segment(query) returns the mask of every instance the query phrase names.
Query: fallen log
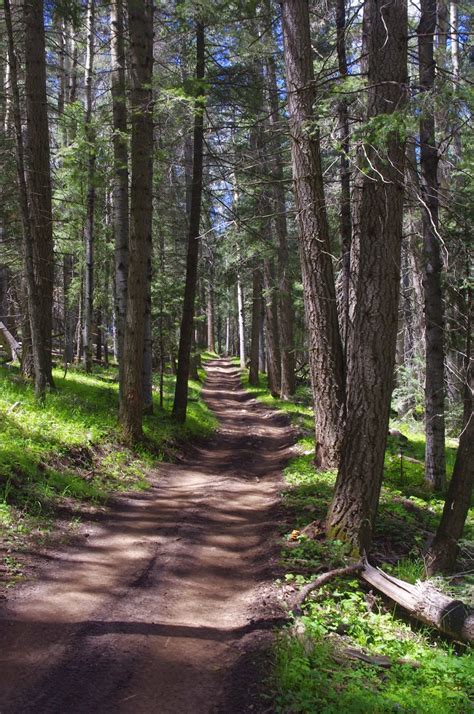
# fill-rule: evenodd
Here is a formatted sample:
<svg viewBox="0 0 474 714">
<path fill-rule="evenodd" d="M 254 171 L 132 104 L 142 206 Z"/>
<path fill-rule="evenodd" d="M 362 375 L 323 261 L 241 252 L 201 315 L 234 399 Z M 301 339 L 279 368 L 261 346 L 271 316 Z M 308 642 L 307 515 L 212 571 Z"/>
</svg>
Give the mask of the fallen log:
<svg viewBox="0 0 474 714">
<path fill-rule="evenodd" d="M 389 575 L 365 562 L 360 574 L 364 581 L 402 607 L 415 619 L 435 628 L 457 640 L 470 643 L 474 642 L 474 610 L 461 601 L 453 599 L 437 590 L 428 583 L 418 582 L 414 585 Z"/>
<path fill-rule="evenodd" d="M 20 345 L 14 337 L 7 328 L 4 323 L 0 321 L 0 343 L 3 344 L 7 351 L 10 355 L 12 361 L 19 359 L 21 353 L 21 349 Z"/>
</svg>

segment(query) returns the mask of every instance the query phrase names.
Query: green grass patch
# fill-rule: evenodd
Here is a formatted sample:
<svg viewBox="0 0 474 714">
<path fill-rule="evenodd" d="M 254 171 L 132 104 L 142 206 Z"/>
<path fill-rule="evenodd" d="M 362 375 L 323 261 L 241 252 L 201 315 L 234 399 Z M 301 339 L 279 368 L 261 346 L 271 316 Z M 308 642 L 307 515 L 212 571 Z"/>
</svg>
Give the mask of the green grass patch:
<svg viewBox="0 0 474 714">
<path fill-rule="evenodd" d="M 121 444 L 117 421 L 118 403 L 118 387 L 116 370 L 95 368 L 92 375 L 71 367 L 64 378 L 62 370 L 55 370 L 56 389 L 48 394 L 44 406 L 36 402 L 31 384 L 24 382 L 14 368 L 0 367 L 0 534 L 10 548 L 32 534 L 46 533 L 54 528 L 51 522 L 56 506 L 66 499 L 81 502 L 104 503 L 112 493 L 148 487 L 147 474 L 156 462 L 173 456 L 183 442 L 209 436 L 216 427 L 216 420 L 200 397 L 204 371 L 200 370 L 201 382 L 190 381 L 188 415 L 185 425 L 178 424 L 170 417 L 174 394 L 174 377 L 166 375 L 164 382 L 164 404 L 161 410 L 156 397 L 153 414 L 144 419 L 145 443 L 133 450 Z M 11 574 L 13 568 L 5 562 L 4 569 Z"/>
<path fill-rule="evenodd" d="M 472 650 L 458 650 L 427 628 L 412 628 L 379 597 L 362 589 L 358 580 L 332 581 L 315 592 L 305 605 L 304 614 L 279 635 L 275 649 L 275 667 L 270 685 L 275 711 L 287 714 L 305 713 L 368 712 L 459 713 L 472 711 L 474 662 Z M 336 473 L 316 471 L 314 467 L 314 419 L 309 390 L 300 388 L 294 401 L 275 400 L 267 391 L 265 376 L 258 388 L 249 387 L 247 374 L 243 372 L 243 383 L 260 401 L 284 411 L 299 429 L 298 454 L 285 469 L 286 488 L 283 494 L 288 516 L 281 561 L 283 574 L 279 582 L 284 588 L 297 588 L 315 578 L 319 573 L 347 563 L 347 547 L 340 541 L 329 541 L 324 538 L 323 524 L 333 492 Z M 413 424 L 393 423 L 407 438 L 388 437 L 384 479 L 373 549 L 395 558 L 395 564 L 384 567 L 400 578 L 412 582 L 424 578 L 423 550 L 428 532 L 434 532 L 443 509 L 443 497 L 426 489 L 423 482 L 424 436 Z M 466 575 L 459 583 L 440 578 L 436 586 L 472 601 L 473 579 Z M 386 656 L 392 665 L 387 668 L 352 659 L 345 652 L 350 647 L 370 656 Z M 449 475 L 454 465 L 456 442 L 448 440 L 446 452 Z M 471 513 L 465 532 L 466 548 L 474 535 L 474 520 Z"/>
</svg>

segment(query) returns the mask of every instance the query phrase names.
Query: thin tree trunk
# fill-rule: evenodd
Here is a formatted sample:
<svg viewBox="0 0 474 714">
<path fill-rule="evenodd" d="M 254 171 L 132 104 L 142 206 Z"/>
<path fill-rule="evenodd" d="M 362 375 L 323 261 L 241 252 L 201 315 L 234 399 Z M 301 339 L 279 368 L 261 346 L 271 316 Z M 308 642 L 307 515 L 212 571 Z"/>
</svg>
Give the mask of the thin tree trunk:
<svg viewBox="0 0 474 714">
<path fill-rule="evenodd" d="M 35 378 L 35 371 L 33 351 L 31 332 L 31 324 L 28 305 L 28 300 L 26 278 L 22 279 L 23 287 L 23 298 L 21 324 L 22 341 L 21 342 L 21 374 L 23 378 L 29 380 Z"/>
<path fill-rule="evenodd" d="M 65 365 L 73 361 L 73 334 L 72 311 L 69 303 L 70 295 L 70 290 L 73 274 L 73 255 L 69 254 L 65 254 L 63 258 L 63 300 L 64 322 L 64 361 Z"/>
<path fill-rule="evenodd" d="M 92 330 L 94 295 L 94 220 L 95 198 L 95 134 L 92 124 L 92 95 L 95 29 L 95 0 L 88 0 L 86 27 L 87 42 L 86 61 L 85 94 L 85 133 L 88 146 L 87 169 L 87 183 L 86 216 L 84 230 L 85 256 L 84 291 L 83 332 L 83 360 L 86 371 L 90 372 L 92 368 L 93 339 Z"/>
<path fill-rule="evenodd" d="M 239 353 L 240 365 L 242 369 L 246 367 L 246 355 L 245 332 L 245 306 L 243 286 L 240 274 L 237 275 L 237 300 L 238 322 Z"/>
<path fill-rule="evenodd" d="M 474 396 L 471 382 L 474 378 L 473 371 L 474 367 L 472 353 L 472 290 L 469 281 L 471 271 L 470 254 L 469 250 L 466 250 L 466 255 L 465 276 L 466 284 L 464 292 L 463 308 L 465 325 L 465 349 L 463 357 L 463 376 L 464 380 L 463 395 L 463 427 L 467 425 L 472 416 L 474 401 Z M 466 240 L 466 246 L 468 245 Z"/>
<path fill-rule="evenodd" d="M 120 421 L 126 440 L 133 442 L 142 438 L 143 400 L 143 373 L 148 291 L 152 246 L 153 180 L 153 105 L 152 87 L 153 61 L 153 0 L 128 0 L 131 67 L 131 198 L 130 206 L 131 212 L 129 244 L 129 261 L 126 316 L 123 353 L 123 379 L 120 408 Z"/>
<path fill-rule="evenodd" d="M 277 300 L 275 292 L 275 280 L 273 263 L 270 258 L 265 258 L 263 271 L 264 291 L 265 325 L 265 338 L 267 357 L 268 386 L 272 396 L 277 397 L 280 395 L 281 383 L 281 359 L 278 326 Z"/>
<path fill-rule="evenodd" d="M 405 239 L 402 244 L 402 259 L 401 263 L 402 269 L 402 278 L 401 283 L 403 315 L 403 363 L 407 368 L 411 368 L 415 354 L 414 321 L 413 288 L 410 275 L 409 240 Z"/>
<path fill-rule="evenodd" d="M 207 292 L 207 347 L 208 351 L 214 353 L 215 351 L 215 333 L 214 306 L 213 271 L 211 271 Z"/>
<path fill-rule="evenodd" d="M 146 303 L 145 326 L 144 359 L 143 357 L 143 413 L 149 415 L 153 413 L 153 347 L 152 326 L 151 303 L 151 281 L 152 279 L 151 258 L 149 264 L 149 268 L 147 276 L 147 296 Z"/>
<path fill-rule="evenodd" d="M 350 167 L 349 160 L 350 138 L 348 104 L 347 99 L 343 96 L 338 103 L 337 111 L 338 115 L 338 133 L 341 144 L 340 159 L 340 167 L 339 171 L 341 188 L 340 203 L 340 223 L 342 270 L 342 290 L 341 331 L 345 355 L 347 351 L 348 332 L 349 318 L 350 278 L 350 252 L 352 237 L 351 202 L 350 189 Z M 339 76 L 343 79 L 347 77 L 348 73 L 346 54 L 346 23 L 345 0 L 337 0 L 336 7 L 337 49 Z"/>
<path fill-rule="evenodd" d="M 111 46 L 111 60 L 112 64 L 111 83 L 113 122 L 113 137 L 114 169 L 112 193 L 113 210 L 112 215 L 115 249 L 115 316 L 117 356 L 119 371 L 119 384 L 121 389 L 123 382 L 123 352 L 124 330 L 127 300 L 129 224 L 128 163 L 127 128 L 127 117 L 125 76 L 124 15 L 123 0 L 111 0 L 111 25 L 112 29 Z"/>
<path fill-rule="evenodd" d="M 56 20 L 56 34 L 58 38 L 58 72 L 57 76 L 58 94 L 57 104 L 58 114 L 60 117 L 64 113 L 66 84 L 65 60 L 66 42 L 65 34 L 66 28 L 64 19 L 60 19 Z"/>
<path fill-rule="evenodd" d="M 11 66 L 9 61 L 7 61 L 5 66 L 4 87 L 5 101 L 4 105 L 3 124 L 4 132 L 7 137 L 10 133 L 11 127 L 11 113 L 12 101 L 11 96 L 12 92 L 11 81 Z"/>
<path fill-rule="evenodd" d="M 259 383 L 259 362 L 260 340 L 260 326 L 262 306 L 262 278 L 260 268 L 254 268 L 252 276 L 252 314 L 251 337 L 250 363 L 249 370 L 249 384 L 256 387 Z"/>
<path fill-rule="evenodd" d="M 444 313 L 441 283 L 442 263 L 440 248 L 438 215 L 439 209 L 438 186 L 438 153 L 435 136 L 435 122 L 433 112 L 429 108 L 420 115 L 420 154 L 424 274 L 423 278 L 424 296 L 426 365 L 425 390 L 425 421 L 426 437 L 425 480 L 430 487 L 439 490 L 445 489 L 446 482 L 444 403 L 445 394 L 444 379 L 444 363 L 445 357 L 444 334 Z M 436 0 L 421 0 L 421 13 L 418 34 L 420 89 L 422 93 L 433 92 L 435 79 L 434 42 L 434 34 L 436 27 Z"/>
<path fill-rule="evenodd" d="M 198 267 L 202 190 L 203 161 L 204 123 L 204 95 L 202 84 L 205 74 L 205 45 L 204 26 L 199 20 L 196 24 L 196 78 L 199 84 L 194 110 L 194 135 L 192 188 L 190 204 L 188 244 L 185 287 L 178 357 L 178 368 L 173 409 L 173 415 L 180 422 L 185 422 L 188 398 L 188 384 L 192 343 L 193 324 L 195 311 L 195 301 Z"/>
<path fill-rule="evenodd" d="M 328 517 L 328 533 L 330 537 L 348 541 L 355 551 L 363 551 L 370 546 L 382 480 L 397 335 L 404 186 L 405 139 L 396 131 L 392 131 L 383 146 L 364 145 L 363 149 L 366 159 L 358 209 L 359 213 L 353 237 L 351 260 L 357 279 L 354 289 L 356 300 L 354 316 L 349 335 L 347 371 L 347 415 L 342 455 L 333 498 Z M 381 9 L 377 0 L 367 0 L 364 10 L 364 23 L 370 25 L 368 36 L 368 118 L 379 117 L 402 109 L 405 101 L 407 77 L 407 8 L 404 0 L 388 0 Z"/>
<path fill-rule="evenodd" d="M 98 308 L 95 312 L 96 327 L 95 331 L 96 337 L 96 352 L 95 356 L 97 361 L 100 363 L 102 360 L 103 336 L 102 332 L 102 322 L 103 314 L 101 308 Z"/>
<path fill-rule="evenodd" d="M 226 326 L 225 347 L 225 356 L 228 356 L 230 354 L 231 336 L 231 320 L 230 315 L 227 315 L 226 320 Z"/>
<path fill-rule="evenodd" d="M 313 107 L 316 101 L 315 83 L 311 45 L 308 1 L 304 0 L 284 0 L 282 4 L 286 76 L 290 125 L 293 175 L 299 228 L 300 252 L 305 307 L 309 338 L 310 373 L 315 406 L 316 424 L 316 464 L 322 468 L 336 468 L 340 460 L 344 421 L 344 376 L 342 344 L 339 331 L 333 268 L 323 184 L 319 138 L 314 129 Z"/>
</svg>

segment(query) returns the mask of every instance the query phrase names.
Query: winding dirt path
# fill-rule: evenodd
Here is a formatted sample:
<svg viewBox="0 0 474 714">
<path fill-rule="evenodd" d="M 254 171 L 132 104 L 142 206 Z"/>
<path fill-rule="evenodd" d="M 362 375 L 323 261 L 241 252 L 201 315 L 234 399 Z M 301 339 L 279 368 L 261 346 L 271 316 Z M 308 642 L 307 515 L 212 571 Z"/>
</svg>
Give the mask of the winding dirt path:
<svg viewBox="0 0 474 714">
<path fill-rule="evenodd" d="M 295 437 L 283 416 L 255 402 L 241 387 L 238 372 L 227 360 L 217 360 L 208 364 L 204 396 L 220 420 L 220 429 L 212 440 L 188 453 L 181 463 L 159 467 L 155 484 L 147 492 L 119 498 L 106 518 L 93 523 L 83 545 L 54 553 L 35 582 L 16 588 L 0 614 L 0 714 L 93 714 L 105 712 L 178 714 L 247 711 L 245 692 L 248 686 L 241 658 L 257 646 L 281 614 L 271 586 L 281 472 Z"/>
</svg>

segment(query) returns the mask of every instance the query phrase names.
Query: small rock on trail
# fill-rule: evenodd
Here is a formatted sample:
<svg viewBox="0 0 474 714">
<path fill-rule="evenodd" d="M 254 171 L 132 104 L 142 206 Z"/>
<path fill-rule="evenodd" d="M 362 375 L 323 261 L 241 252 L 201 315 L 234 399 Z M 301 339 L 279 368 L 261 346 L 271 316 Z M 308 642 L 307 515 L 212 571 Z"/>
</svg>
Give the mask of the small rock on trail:
<svg viewBox="0 0 474 714">
<path fill-rule="evenodd" d="M 87 530 L 91 533 L 82 546 L 51 552 L 49 562 L 40 568 L 37 580 L 14 590 L 0 613 L 0 714 L 88 714 L 104 712 L 156 712 L 168 714 L 257 711 L 258 668 L 263 664 L 262 643 L 267 642 L 271 628 L 283 618 L 272 585 L 282 467 L 289 457 L 295 434 L 283 418 L 254 401 L 240 386 L 239 372 L 226 359 L 209 362 L 203 396 L 220 421 L 219 433 L 205 445 L 190 450 L 180 463 L 161 465 L 149 491 L 118 498 L 107 516 Z"/>
</svg>

